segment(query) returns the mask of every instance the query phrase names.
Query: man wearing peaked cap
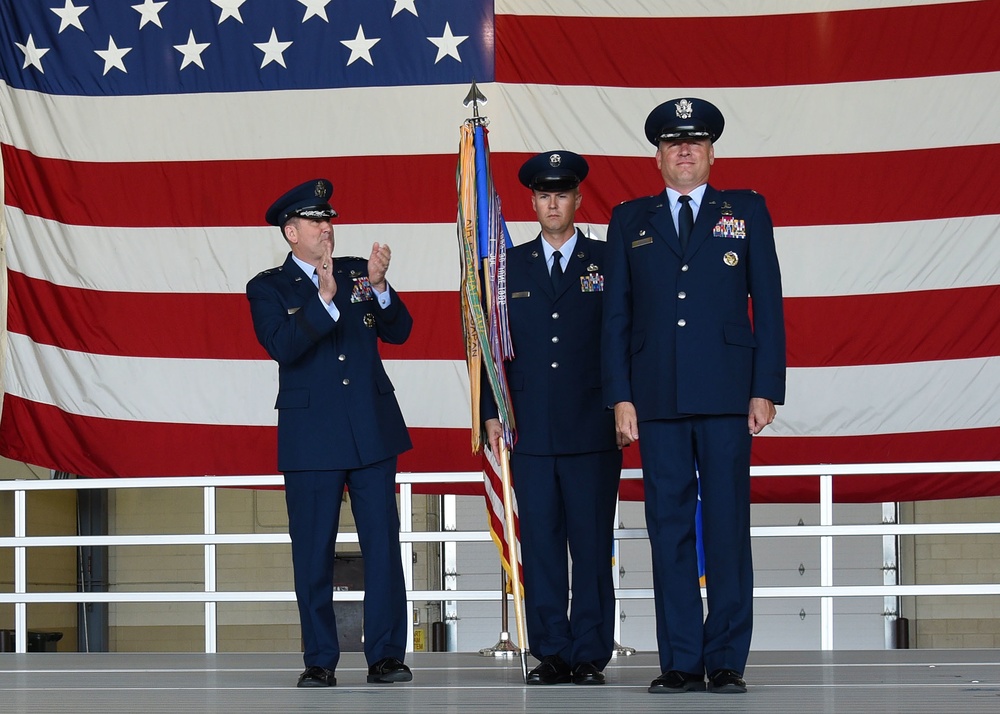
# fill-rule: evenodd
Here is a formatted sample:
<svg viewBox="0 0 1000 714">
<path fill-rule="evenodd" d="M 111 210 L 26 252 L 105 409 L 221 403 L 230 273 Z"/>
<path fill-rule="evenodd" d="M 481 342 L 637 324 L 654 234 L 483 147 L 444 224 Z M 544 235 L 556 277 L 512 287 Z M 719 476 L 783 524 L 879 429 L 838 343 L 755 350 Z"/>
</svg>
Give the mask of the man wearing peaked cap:
<svg viewBox="0 0 1000 714">
<path fill-rule="evenodd" d="M 579 187 L 589 171 L 585 158 L 572 152 L 554 149 L 526 160 L 517 177 L 530 191 L 541 233 L 533 240 L 508 250 L 506 265 L 509 322 L 515 357 L 505 365 L 517 427 L 517 438 L 511 452 L 511 471 L 518 505 L 526 605 L 527 635 L 532 655 L 541 661 L 528 675 L 528 685 L 560 684 L 603 685 L 603 670 L 612 656 L 615 602 L 612 569 L 614 513 L 622 460 L 616 444 L 613 413 L 604 407 L 600 387 L 600 327 L 604 292 L 605 242 L 590 239 L 575 227 L 575 214 L 583 199 Z M 483 390 L 482 413 L 488 442 L 498 459 L 502 429 L 490 390 Z M 571 601 L 568 550 L 572 559 L 572 596 Z"/>
<path fill-rule="evenodd" d="M 713 104 L 704 100 L 693 98 L 689 99 L 683 98 L 666 102 L 653 109 L 648 116 L 644 126 L 646 138 L 657 148 L 661 141 L 671 141 L 682 138 L 699 139 L 708 139 L 712 144 L 720 137 L 724 129 L 725 121 L 721 111 Z"/>
<path fill-rule="evenodd" d="M 257 340 L 278 364 L 278 470 L 284 473 L 295 587 L 302 632 L 305 668 L 298 680 L 297 687 L 334 687 L 340 647 L 332 601 L 335 547 L 344 490 L 347 485 L 364 558 L 364 647 L 370 684 L 410 681 L 413 675 L 403 662 L 407 635 L 406 597 L 399 543 L 399 521 L 395 497 L 396 457 L 411 447 L 408 432 L 378 351 L 378 341 L 401 345 L 409 336 L 413 321 L 403 301 L 385 279 L 391 256 L 388 245 L 374 244 L 369 258 L 333 258 L 334 234 L 330 219 L 337 215 L 329 203 L 333 188 L 327 179 L 315 179 L 296 186 L 274 201 L 264 216 L 268 223 L 279 227 L 291 250 L 282 266 L 262 272 L 247 283 L 247 294 Z"/>
<path fill-rule="evenodd" d="M 286 222 L 292 217 L 319 218 L 332 218 L 338 215 L 329 202 L 334 188 L 328 179 L 314 179 L 294 187 L 280 197 L 270 206 L 265 215 L 265 219 L 267 223 L 283 228 Z"/>
<path fill-rule="evenodd" d="M 707 183 L 725 121 L 717 106 L 700 98 L 677 98 L 653 108 L 645 122 L 644 135 L 657 147 L 655 159 L 666 188 L 659 194 L 626 202 L 613 209 L 608 232 L 607 291 L 602 333 L 604 394 L 607 404 L 613 405 L 619 439 L 625 446 L 637 440 L 642 458 L 646 519 L 652 554 L 660 674 L 649 686 L 651 694 L 705 690 L 720 693 L 745 693 L 744 670 L 751 642 L 753 579 L 750 533 L 750 478 L 751 438 L 772 422 L 785 391 L 785 342 L 780 275 L 771 219 L 763 198 L 751 190 L 720 190 Z M 696 514 L 700 497 L 708 612 L 704 619 L 699 585 Z M 747 313 L 752 299 L 753 321 Z"/>
<path fill-rule="evenodd" d="M 577 188 L 589 174 L 589 165 L 583 157 L 575 153 L 567 151 L 552 151 L 539 154 L 527 160 L 522 166 L 518 174 L 519 181 L 525 186 L 535 191 L 568 191 Z"/>
</svg>

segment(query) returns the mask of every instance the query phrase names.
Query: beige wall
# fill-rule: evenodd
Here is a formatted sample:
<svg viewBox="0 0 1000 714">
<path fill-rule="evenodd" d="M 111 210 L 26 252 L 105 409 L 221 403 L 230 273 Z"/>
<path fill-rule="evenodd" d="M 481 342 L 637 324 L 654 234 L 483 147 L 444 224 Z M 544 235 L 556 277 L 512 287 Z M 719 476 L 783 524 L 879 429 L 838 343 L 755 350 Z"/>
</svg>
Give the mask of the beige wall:
<svg viewBox="0 0 1000 714">
<path fill-rule="evenodd" d="M 911 619 L 911 646 L 923 648 L 1000 648 L 1000 596 L 924 596 L 911 599 L 904 611 Z M 919 584 L 967 584 L 1000 582 L 1000 535 L 925 535 L 912 538 L 912 582 Z M 971 499 L 917 502 L 912 504 L 913 522 L 921 523 L 972 522 L 1000 522 L 1000 498 Z"/>
<path fill-rule="evenodd" d="M 26 497 L 27 515 L 26 531 L 29 536 L 76 535 L 76 497 L 74 492 L 29 492 Z M 27 575 L 30 592 L 74 592 L 76 588 L 76 550 L 71 547 L 48 547 L 29 550 L 27 556 Z M 60 632 L 64 635 L 55 644 L 57 651 L 76 651 L 76 604 L 32 604 L 27 607 L 27 623 L 29 632 Z M 48 478 L 47 470 L 5 460 L 0 465 L 0 477 L 29 479 Z M 12 548 L 0 548 L 0 591 L 9 593 L 14 591 L 14 556 Z M 13 512 L 13 493 L 0 491 L 0 535 L 9 537 L 14 535 Z M 0 604 L 0 629 L 12 630 L 14 626 L 14 605 Z"/>
</svg>

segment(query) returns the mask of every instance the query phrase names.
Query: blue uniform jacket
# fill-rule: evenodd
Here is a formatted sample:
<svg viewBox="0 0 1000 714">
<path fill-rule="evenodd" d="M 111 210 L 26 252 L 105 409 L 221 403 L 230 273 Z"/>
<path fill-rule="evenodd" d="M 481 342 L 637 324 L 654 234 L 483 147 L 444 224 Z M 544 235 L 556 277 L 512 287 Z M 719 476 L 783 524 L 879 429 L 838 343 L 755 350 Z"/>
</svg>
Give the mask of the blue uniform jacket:
<svg viewBox="0 0 1000 714">
<path fill-rule="evenodd" d="M 626 400 L 634 403 L 639 421 L 699 414 L 747 414 L 750 397 L 762 397 L 782 405 L 785 393 L 785 345 L 781 285 L 771 219 L 762 196 L 748 190 L 722 191 L 707 186 L 686 253 L 682 256 L 665 193 L 624 203 L 614 208 L 609 226 L 603 342 L 604 397 L 609 405 Z M 753 321 L 748 314 L 748 296 L 753 302 Z"/>
<path fill-rule="evenodd" d="M 511 335 L 515 356 L 506 366 L 517 431 L 513 452 L 537 455 L 577 454 L 616 449 L 613 413 L 605 408 L 601 388 L 600 343 L 606 247 L 605 243 L 589 239 L 578 231 L 577 243 L 558 288 L 553 288 L 539 237 L 509 250 L 507 256 L 507 289 Z M 482 419 L 496 418 L 497 414 L 489 387 L 483 384 Z"/>
<path fill-rule="evenodd" d="M 283 266 L 262 272 L 248 282 L 247 291 L 256 336 L 269 355 L 278 363 L 279 388 L 275 406 L 278 411 L 278 471 L 321 470 L 345 470 L 371 464 L 407 451 L 412 446 L 391 383 L 378 352 L 377 340 L 401 345 L 409 336 L 413 320 L 399 295 L 391 290 L 391 305 L 381 310 L 373 292 L 364 299 L 352 303 L 352 295 L 364 294 L 362 277 L 367 276 L 367 261 L 360 258 L 335 258 L 334 268 L 337 290 L 334 301 L 340 312 L 339 321 L 333 321 L 318 297 L 318 288 L 288 255 Z"/>
</svg>

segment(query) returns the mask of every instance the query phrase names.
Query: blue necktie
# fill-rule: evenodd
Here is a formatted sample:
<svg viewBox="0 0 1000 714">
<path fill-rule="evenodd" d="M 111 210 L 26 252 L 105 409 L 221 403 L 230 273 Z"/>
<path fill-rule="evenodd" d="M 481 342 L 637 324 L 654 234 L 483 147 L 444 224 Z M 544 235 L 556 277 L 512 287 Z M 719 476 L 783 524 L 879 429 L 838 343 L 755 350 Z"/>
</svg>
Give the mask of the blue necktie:
<svg viewBox="0 0 1000 714">
<path fill-rule="evenodd" d="M 554 287 L 558 287 L 563 275 L 563 270 L 561 264 L 561 254 L 559 250 L 553 252 L 553 263 L 550 275 Z"/>
<path fill-rule="evenodd" d="M 682 195 L 677 198 L 681 205 L 678 217 L 678 232 L 682 256 L 686 252 L 688 245 L 694 222 L 693 211 L 690 203 L 692 199 L 687 195 Z"/>
</svg>

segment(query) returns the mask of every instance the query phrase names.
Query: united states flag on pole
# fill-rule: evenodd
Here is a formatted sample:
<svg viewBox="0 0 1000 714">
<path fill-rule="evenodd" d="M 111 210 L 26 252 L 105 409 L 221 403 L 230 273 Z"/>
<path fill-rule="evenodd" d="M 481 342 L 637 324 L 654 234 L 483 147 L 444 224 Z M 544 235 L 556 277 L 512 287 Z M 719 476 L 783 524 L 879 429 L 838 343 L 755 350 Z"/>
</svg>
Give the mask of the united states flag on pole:
<svg viewBox="0 0 1000 714">
<path fill-rule="evenodd" d="M 0 0 L 0 155 L 3 165 L 6 313 L 0 453 L 10 458 L 89 476 L 274 473 L 276 368 L 254 340 L 243 291 L 249 277 L 282 261 L 286 246 L 261 217 L 266 206 L 292 184 L 323 174 L 335 184 L 337 254 L 363 254 L 375 239 L 393 246 L 392 283 L 406 298 L 416 324 L 409 342 L 383 351 L 416 446 L 399 463 L 408 471 L 477 471 L 481 464 L 469 451 L 468 384 L 457 295 L 461 270 L 455 258 L 455 131 L 468 112 L 461 102 L 474 78 L 489 98 L 493 174 L 515 244 L 534 236 L 538 228 L 515 171 L 528 156 L 557 146 L 583 153 L 592 166 L 578 223 L 603 236 L 612 205 L 663 189 L 640 127 L 651 107 L 674 96 L 705 96 L 728 118 L 711 181 L 721 188 L 753 187 L 765 195 L 774 219 L 786 299 L 789 370 L 788 404 L 754 447 L 757 464 L 1000 459 L 1000 20 L 1000 3 L 885 0 L 720 0 L 716 2 L 625 0 L 364 0 Z M 892 500 L 1000 493 L 994 476 L 847 478 L 834 489 L 842 500 Z M 757 500 L 812 498 L 813 479 L 758 479 Z"/>
</svg>

